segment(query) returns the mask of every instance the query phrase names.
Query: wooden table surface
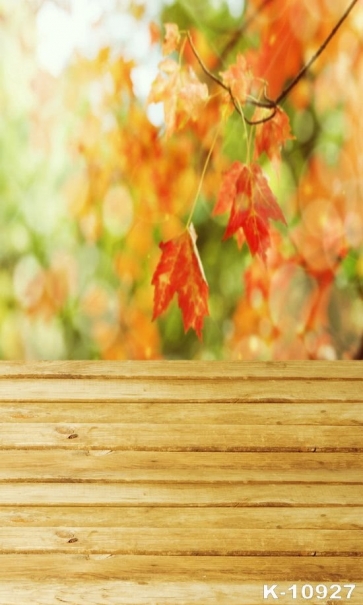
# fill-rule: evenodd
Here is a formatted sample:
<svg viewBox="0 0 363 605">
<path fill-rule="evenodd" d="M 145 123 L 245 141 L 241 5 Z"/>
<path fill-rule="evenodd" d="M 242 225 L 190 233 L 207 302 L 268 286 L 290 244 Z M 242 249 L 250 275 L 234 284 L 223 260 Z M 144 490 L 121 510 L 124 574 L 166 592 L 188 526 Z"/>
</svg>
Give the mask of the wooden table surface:
<svg viewBox="0 0 363 605">
<path fill-rule="evenodd" d="M 62 362 L 0 362 L 0 605 L 248 605 L 317 603 L 363 605 L 363 362 L 279 362 L 275 363 L 211 362 Z"/>
</svg>

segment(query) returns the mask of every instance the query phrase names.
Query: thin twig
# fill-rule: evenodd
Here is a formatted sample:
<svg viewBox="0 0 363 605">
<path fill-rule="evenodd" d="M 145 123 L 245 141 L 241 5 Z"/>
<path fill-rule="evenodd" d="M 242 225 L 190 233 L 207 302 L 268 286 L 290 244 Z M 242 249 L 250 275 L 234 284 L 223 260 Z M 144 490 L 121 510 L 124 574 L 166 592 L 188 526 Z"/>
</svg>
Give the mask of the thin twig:
<svg viewBox="0 0 363 605">
<path fill-rule="evenodd" d="M 343 23 L 347 18 L 358 0 L 353 0 L 337 23 L 330 33 L 326 39 L 313 56 L 303 67 L 297 75 L 288 86 L 284 89 L 275 102 L 276 105 L 282 102 L 288 95 L 291 91 L 304 76 L 325 49 L 331 40 L 337 32 Z"/>
<path fill-rule="evenodd" d="M 230 87 L 228 86 L 219 78 L 208 69 L 199 55 L 196 49 L 190 34 L 191 33 L 187 32 L 187 37 L 193 52 L 198 62 L 205 74 L 209 76 L 214 82 L 227 91 L 230 97 L 237 112 L 242 116 L 244 116 L 242 111 L 238 102 L 234 96 Z M 250 103 L 249 104 L 264 108 L 275 110 L 276 105 L 273 100 L 268 99 L 265 94 L 266 101 L 262 102 L 250 97 L 246 100 Z M 256 124 L 264 122 L 270 120 L 275 114 L 274 110 L 273 113 L 270 117 L 265 118 L 260 121 L 255 122 Z M 252 124 L 254 123 L 246 119 L 247 123 Z"/>
<path fill-rule="evenodd" d="M 277 111 L 277 106 L 272 107 L 274 108 L 269 108 L 272 110 L 270 114 L 264 118 L 262 118 L 258 120 L 250 120 L 246 118 L 245 119 L 245 120 L 249 125 L 254 126 L 270 121 L 276 115 Z"/>
<path fill-rule="evenodd" d="M 195 56 L 201 67 L 206 74 L 214 81 L 220 86 L 230 93 L 230 91 L 229 87 L 224 84 L 223 81 L 213 74 L 206 66 L 199 55 L 192 40 L 191 36 L 189 32 L 187 32 L 187 34 L 188 40 Z"/>
</svg>

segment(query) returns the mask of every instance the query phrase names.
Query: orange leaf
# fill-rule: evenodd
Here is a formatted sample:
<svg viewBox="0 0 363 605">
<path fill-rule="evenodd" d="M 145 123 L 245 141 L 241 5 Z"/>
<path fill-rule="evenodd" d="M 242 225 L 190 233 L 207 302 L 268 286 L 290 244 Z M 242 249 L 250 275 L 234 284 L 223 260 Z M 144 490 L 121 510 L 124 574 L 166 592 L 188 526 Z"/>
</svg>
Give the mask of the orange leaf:
<svg viewBox="0 0 363 605">
<path fill-rule="evenodd" d="M 259 254 L 262 259 L 266 261 L 266 252 L 270 244 L 269 226 L 268 221 L 270 219 L 283 221 L 286 225 L 285 219 L 268 184 L 267 179 L 259 165 L 255 163 L 248 165 L 238 162 L 234 162 L 230 169 L 226 172 L 213 214 L 219 214 L 226 211 L 230 211 L 230 218 L 224 235 L 224 239 L 236 234 L 240 241 L 242 228 L 252 255 Z"/>
<path fill-rule="evenodd" d="M 174 131 L 182 128 L 189 119 L 197 120 L 208 98 L 208 90 L 207 86 L 199 81 L 194 71 L 190 66 L 187 68 L 182 68 L 177 62 L 170 58 L 166 58 L 159 64 L 160 72 L 154 81 L 149 95 L 148 102 L 151 103 L 163 102 L 164 106 L 166 129 L 166 136 L 170 136 Z"/>
<path fill-rule="evenodd" d="M 236 182 L 240 175 L 243 166 L 239 161 L 235 161 L 229 169 L 224 173 L 224 177 L 221 186 L 217 202 L 213 210 L 213 216 L 218 215 L 230 211 L 234 200 L 236 196 Z"/>
<path fill-rule="evenodd" d="M 281 159 L 281 147 L 287 140 L 296 138 L 291 135 L 290 128 L 289 119 L 286 113 L 280 108 L 277 106 L 275 116 L 269 120 L 256 126 L 255 149 L 255 156 L 256 158 L 264 152 L 265 152 L 271 161 L 277 161 Z M 257 108 L 252 119 L 256 121 L 263 119 L 271 113 L 271 110 L 261 108 Z"/>
<path fill-rule="evenodd" d="M 179 44 L 180 40 L 180 35 L 178 26 L 174 23 L 166 23 L 165 26 L 166 32 L 162 48 L 162 52 L 164 56 L 169 54 L 176 50 Z"/>
<path fill-rule="evenodd" d="M 190 327 L 195 330 L 200 339 L 204 316 L 209 315 L 208 304 L 208 286 L 198 252 L 195 244 L 196 240 L 196 234 L 192 224 L 189 229 L 185 230 L 181 235 L 166 242 L 161 242 L 160 247 L 163 253 L 152 278 L 152 283 L 155 287 L 153 321 L 166 310 L 176 292 L 178 298 L 178 304 L 182 312 L 185 333 Z"/>
<path fill-rule="evenodd" d="M 240 54 L 238 54 L 236 63 L 231 65 L 226 71 L 220 73 L 223 83 L 231 89 L 232 94 L 240 103 L 242 106 L 246 101 L 247 95 L 248 95 L 252 79 L 251 74 L 248 68 L 246 60 L 244 56 Z"/>
</svg>

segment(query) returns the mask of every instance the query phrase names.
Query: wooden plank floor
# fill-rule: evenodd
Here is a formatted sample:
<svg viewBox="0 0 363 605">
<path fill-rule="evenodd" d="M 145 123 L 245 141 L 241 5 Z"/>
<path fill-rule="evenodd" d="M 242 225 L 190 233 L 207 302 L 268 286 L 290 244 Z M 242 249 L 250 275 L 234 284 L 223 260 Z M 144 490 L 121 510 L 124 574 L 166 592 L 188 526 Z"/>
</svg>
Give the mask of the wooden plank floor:
<svg viewBox="0 0 363 605">
<path fill-rule="evenodd" d="M 227 605 L 302 604 L 363 604 L 363 366 L 361 362 L 292 362 L 282 363 L 196 362 L 32 362 L 0 363 L 0 605 Z"/>
</svg>

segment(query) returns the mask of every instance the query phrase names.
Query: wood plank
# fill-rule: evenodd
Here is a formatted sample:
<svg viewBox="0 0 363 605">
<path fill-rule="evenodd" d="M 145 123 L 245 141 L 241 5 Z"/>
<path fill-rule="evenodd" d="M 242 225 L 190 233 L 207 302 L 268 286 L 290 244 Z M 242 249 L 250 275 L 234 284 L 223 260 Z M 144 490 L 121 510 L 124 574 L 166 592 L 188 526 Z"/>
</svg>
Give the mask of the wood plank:
<svg viewBox="0 0 363 605">
<path fill-rule="evenodd" d="M 187 528 L 192 529 L 196 527 L 250 529 L 300 529 L 363 530 L 363 512 L 361 507 L 310 508 L 298 507 L 258 507 L 254 508 L 232 507 L 189 508 L 183 507 L 148 507 L 108 506 L 50 507 L 40 505 L 36 507 L 0 507 L 0 527 L 36 527 L 85 527 L 89 526 L 98 527 L 169 528 Z"/>
<path fill-rule="evenodd" d="M 39 483 L 35 484 L 23 483 L 0 484 L 0 506 L 88 506 L 198 506 L 202 507 L 217 506 L 310 506 L 315 507 L 338 506 L 363 506 L 362 485 L 336 485 L 272 484 L 212 484 L 203 486 L 191 484 L 106 484 L 68 483 L 66 490 L 63 484 Z"/>
<path fill-rule="evenodd" d="M 48 402 L 0 402 L 0 416 L 2 422 L 22 424 L 29 422 L 40 422 L 69 423 L 81 421 L 87 423 L 136 423 L 141 424 L 156 423 L 211 424 L 276 425 L 323 425 L 356 426 L 363 425 L 363 403 L 346 402 L 312 403 L 253 403 L 214 403 L 210 405 L 185 402 L 181 407 L 169 402 L 159 403 L 102 402 L 102 406 L 87 402 L 72 401 L 52 403 Z"/>
<path fill-rule="evenodd" d="M 162 452 L 95 450 L 18 450 L 10 449 L 0 451 L 0 482 L 17 481 L 40 482 L 132 482 L 197 483 L 201 484 L 213 482 L 268 483 L 358 483 L 363 484 L 363 453 L 316 453 L 246 452 Z"/>
<path fill-rule="evenodd" d="M 334 472 L 339 471 L 360 470 L 363 480 L 363 454 L 346 452 L 322 453 L 316 452 L 312 453 L 280 452 L 227 452 L 138 452 L 134 451 L 120 452 L 109 450 L 64 450 L 60 452 L 56 450 L 52 453 L 55 463 L 58 459 L 61 464 L 71 463 L 72 458 L 82 465 L 107 464 L 109 468 L 127 468 L 132 469 L 148 467 L 150 461 L 154 469 L 166 469 L 170 468 L 192 470 L 196 467 L 215 470 L 221 468 L 224 472 L 230 469 L 275 471 L 282 472 L 287 470 L 302 471 L 326 470 Z M 46 452 L 46 460 L 42 450 L 2 450 L 0 454 L 0 462 L 2 467 L 6 466 L 8 461 L 13 461 L 15 469 L 17 465 L 23 466 L 28 461 L 35 460 L 45 464 L 50 460 L 50 451 Z"/>
<path fill-rule="evenodd" d="M 262 556 L 236 557 L 180 556 L 170 557 L 166 556 L 108 555 L 89 555 L 67 554 L 26 555 L 20 554 L 0 555 L 0 590 L 9 580 L 14 587 L 24 580 L 32 580 L 35 588 L 40 583 L 45 584 L 44 579 L 56 582 L 60 585 L 72 584 L 77 586 L 83 582 L 87 585 L 93 581 L 101 581 L 102 585 L 109 580 L 151 582 L 155 580 L 164 582 L 175 581 L 184 581 L 223 582 L 225 589 L 234 582 L 256 582 L 261 586 L 266 579 L 274 581 L 334 582 L 352 582 L 363 583 L 363 557 L 336 556 L 332 557 L 310 556 L 270 557 Z M 8 599 L 8 603 L 26 603 L 27 601 Z"/>
<path fill-rule="evenodd" d="M 234 379 L 241 378 L 254 381 L 262 379 L 285 380 L 291 378 L 324 381 L 331 377 L 335 379 L 363 381 L 362 362 L 353 360 L 341 361 L 316 361 L 296 360 L 269 362 L 257 361 L 206 361 L 166 360 L 138 361 L 131 360 L 117 361 L 60 361 L 36 361 L 32 362 L 14 361 L 2 361 L 0 367 L 0 380 L 15 377 L 20 380 L 26 377 L 42 378 L 61 377 L 68 379 L 79 377 L 87 378 L 91 377 L 111 380 L 115 378 L 148 378 L 152 379 L 156 377 L 173 378 L 181 378 L 187 381 L 201 378 L 213 380 L 218 377 Z"/>
<path fill-rule="evenodd" d="M 282 380 L 264 379 L 255 381 L 238 378 L 233 380 L 229 377 L 214 379 L 201 379 L 190 381 L 180 378 L 156 378 L 143 380 L 135 378 L 122 379 L 74 378 L 67 380 L 56 378 L 48 378 L 43 380 L 26 378 L 18 379 L 14 378 L 0 379 L 0 401 L 67 401 L 101 402 L 124 401 L 155 402 L 172 401 L 176 404 L 186 402 L 248 402 L 258 403 L 265 402 L 310 402 L 314 403 L 325 402 L 363 402 L 362 382 L 358 380 L 342 380 L 330 377 L 323 381 L 286 379 Z"/>
<path fill-rule="evenodd" d="M 165 603 L 237 605 L 263 605 L 262 584 L 267 580 L 289 582 L 279 589 L 287 592 L 292 582 L 302 583 L 358 581 L 357 599 L 363 603 L 363 375 L 361 362 L 250 363 L 172 362 L 147 363 L 43 362 L 32 364 L 0 364 L 0 564 L 0 603 L 55 604 L 60 602 L 108 605 Z M 278 602 L 291 605 L 289 595 L 280 595 Z M 294 603 L 307 602 L 299 597 Z M 316 597 L 308 602 L 321 603 Z"/>
<path fill-rule="evenodd" d="M 252 431 L 249 426 L 239 425 L 197 425 L 167 424 L 167 431 L 164 424 L 136 424 L 104 423 L 98 424 L 74 423 L 70 425 L 46 423 L 28 423 L 24 431 L 24 425 L 0 423 L 0 449 L 35 448 L 94 449 L 171 451 L 244 451 L 253 450 L 268 451 L 345 450 L 363 450 L 363 426 L 341 427 L 302 425 L 283 426 L 255 425 Z"/>
<path fill-rule="evenodd" d="M 27 603 L 27 605 L 58 605 L 64 603 L 83 605 L 95 604 L 100 605 L 148 605 L 156 603 L 160 605 L 168 605 L 175 603 L 186 605 L 231 605 L 263 605 L 269 601 L 263 600 L 263 584 L 259 585 L 249 582 L 240 582 L 230 583 L 226 586 L 225 582 L 208 582 L 204 579 L 193 582 L 188 582 L 184 580 L 172 582 L 168 580 L 161 582 L 151 580 L 144 585 L 140 582 L 136 582 L 132 580 L 119 580 L 111 581 L 107 579 L 101 582 L 80 580 L 75 584 L 67 580 L 63 583 L 52 583 L 48 580 L 40 584 L 30 580 L 17 583 L 6 581 L 0 588 L 0 596 L 5 599 L 7 603 Z M 291 605 L 291 583 L 284 583 L 278 584 L 279 592 L 278 602 L 282 605 Z M 293 602 L 299 605 L 306 603 L 306 599 L 302 597 L 303 582 L 295 582 L 299 595 Z M 359 584 L 354 587 L 354 602 L 361 603 L 363 598 L 363 585 Z M 337 589 L 335 585 L 328 584 L 328 595 L 333 595 Z M 313 598 L 307 601 L 313 605 L 319 605 L 323 601 Z M 350 582 L 346 588 L 342 588 L 342 594 L 347 595 L 350 588 Z M 344 605 L 353 602 L 345 599 L 338 602 Z M 325 603 L 335 603 L 329 600 Z M 315 588 L 318 583 L 313 583 Z"/>
<path fill-rule="evenodd" d="M 248 529 L 208 528 L 200 523 L 201 527 L 187 528 L 155 528 L 143 527 L 139 528 L 111 527 L 107 528 L 85 527 L 62 527 L 58 528 L 42 527 L 14 527 L 0 528 L 0 553 L 19 553 L 38 554 L 51 552 L 66 553 L 71 552 L 93 554 L 117 554 L 160 555 L 227 556 L 266 555 L 272 556 L 289 555 L 311 555 L 328 556 L 343 554 L 363 556 L 363 530 L 347 530 L 295 529 L 291 530 L 275 529 Z"/>
</svg>

